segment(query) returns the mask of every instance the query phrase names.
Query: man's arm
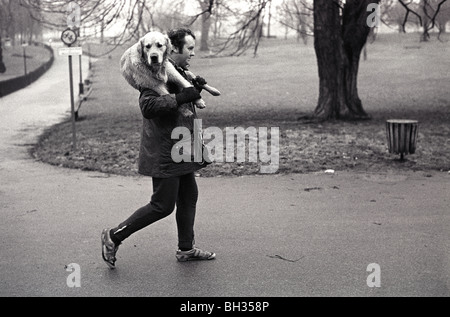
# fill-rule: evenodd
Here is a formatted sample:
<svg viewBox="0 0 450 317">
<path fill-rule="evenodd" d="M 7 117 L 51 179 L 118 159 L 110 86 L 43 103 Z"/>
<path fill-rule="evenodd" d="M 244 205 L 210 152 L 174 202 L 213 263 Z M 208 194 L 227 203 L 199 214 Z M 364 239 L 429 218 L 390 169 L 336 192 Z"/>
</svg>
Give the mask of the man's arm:
<svg viewBox="0 0 450 317">
<path fill-rule="evenodd" d="M 175 115 L 177 112 L 180 105 L 198 100 L 200 96 L 201 97 L 197 90 L 193 87 L 184 89 L 181 93 L 174 95 L 167 95 L 159 96 L 157 93 L 150 89 L 142 89 L 141 94 L 139 100 L 139 104 L 143 117 L 147 119 L 151 119 L 159 116 L 166 115 Z"/>
<path fill-rule="evenodd" d="M 148 89 L 142 89 L 141 94 L 139 100 L 139 104 L 143 117 L 147 119 L 151 119 L 159 116 L 172 114 L 176 114 L 178 107 L 176 100 L 173 95 L 166 95 L 160 96 L 152 90 Z"/>
</svg>

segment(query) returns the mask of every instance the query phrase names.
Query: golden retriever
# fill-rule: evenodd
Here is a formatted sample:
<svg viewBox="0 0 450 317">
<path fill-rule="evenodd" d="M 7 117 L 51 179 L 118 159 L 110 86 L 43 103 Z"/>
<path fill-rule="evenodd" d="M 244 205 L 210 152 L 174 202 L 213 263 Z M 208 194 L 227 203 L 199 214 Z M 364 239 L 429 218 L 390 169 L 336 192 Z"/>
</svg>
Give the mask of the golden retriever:
<svg viewBox="0 0 450 317">
<path fill-rule="evenodd" d="M 148 88 L 153 90 L 161 95 L 169 94 L 167 87 L 167 82 L 169 81 L 183 88 L 192 87 L 193 85 L 183 77 L 167 59 L 168 55 L 172 48 L 169 37 L 159 32 L 149 32 L 124 53 L 121 59 L 121 73 L 129 84 L 135 89 Z M 185 107 L 180 107 L 181 113 L 185 116 L 191 116 L 193 113 Z M 194 103 L 196 107 L 201 109 L 205 108 L 204 100 L 200 99 Z"/>
</svg>

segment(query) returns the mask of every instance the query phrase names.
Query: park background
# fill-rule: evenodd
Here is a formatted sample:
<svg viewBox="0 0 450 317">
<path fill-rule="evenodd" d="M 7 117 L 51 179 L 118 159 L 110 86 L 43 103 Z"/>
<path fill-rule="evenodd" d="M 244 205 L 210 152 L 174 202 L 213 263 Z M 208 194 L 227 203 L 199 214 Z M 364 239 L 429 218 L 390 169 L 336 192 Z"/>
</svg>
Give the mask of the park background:
<svg viewBox="0 0 450 317">
<path fill-rule="evenodd" d="M 448 170 L 449 96 L 449 38 L 445 31 L 450 15 L 448 3 L 438 8 L 439 1 L 420 1 L 409 8 L 423 14 L 422 22 L 412 12 L 405 24 L 406 11 L 398 1 L 382 1 L 380 27 L 371 29 L 359 63 L 358 92 L 370 120 L 356 120 L 337 118 L 318 120 L 312 115 L 318 103 L 319 79 L 313 32 L 312 1 L 280 1 L 250 1 L 247 7 L 234 2 L 214 2 L 210 13 L 207 1 L 173 1 L 170 7 L 160 1 L 136 2 L 129 13 L 116 18 L 111 17 L 108 24 L 100 17 L 81 19 L 79 31 L 84 52 L 96 60 L 87 76 L 94 87 L 93 92 L 77 114 L 77 150 L 73 151 L 70 119 L 49 129 L 31 153 L 35 158 L 59 166 L 126 175 L 135 175 L 141 129 L 141 117 L 138 106 L 138 92 L 129 87 L 120 74 L 119 61 L 123 52 L 148 30 L 162 30 L 189 23 L 198 36 L 197 57 L 193 60 L 192 71 L 204 77 L 222 92 L 222 97 L 214 98 L 204 93 L 208 108 L 198 112 L 204 127 L 280 127 L 280 173 L 303 173 L 330 169 L 367 171 L 392 170 Z M 3 3 L 3 13 L 7 8 L 19 10 L 10 27 L 2 24 L 3 34 L 14 31 L 4 43 L 4 59 L 8 67 L 0 80 L 8 79 L 22 72 L 22 42 L 44 41 L 58 49 L 60 28 L 53 27 L 71 13 L 67 8 L 46 3 L 41 5 L 60 13 L 50 15 L 32 7 L 20 6 L 8 1 Z M 388 153 L 385 123 L 387 119 L 411 119 L 420 121 L 417 154 L 408 157 L 407 162 L 399 162 L 394 155 Z M 217 163 L 199 172 L 199 176 L 245 175 L 259 173 L 259 163 Z M 31 69 L 50 58 L 48 52 L 33 46 L 27 46 L 26 61 Z M 115 1 L 99 1 L 98 5 L 106 10 Z M 86 5 L 82 9 L 84 14 L 98 10 Z M 431 23 L 427 17 L 439 12 Z M 80 82 L 75 71 L 74 82 Z"/>
<path fill-rule="evenodd" d="M 7 114 L 2 118 L 2 156 L 0 161 L 2 230 L 1 294 L 7 296 L 340 296 L 449 296 L 448 201 L 448 35 L 433 29 L 428 39 L 414 23 L 407 25 L 407 34 L 397 34 L 398 25 L 388 34 L 381 32 L 367 47 L 367 59 L 360 61 L 359 94 L 372 120 L 351 120 L 347 119 L 317 120 L 313 115 L 319 92 L 317 65 L 312 36 L 306 38 L 307 46 L 294 30 L 286 41 L 283 35 L 261 37 L 255 58 L 252 44 L 241 56 L 227 56 L 233 48 L 212 59 L 209 51 L 199 52 L 191 68 L 223 91 L 220 99 L 207 96 L 208 108 L 200 113 L 207 126 L 279 126 L 283 139 L 282 167 L 276 176 L 200 177 L 198 181 L 201 192 L 197 225 L 199 241 L 206 247 L 211 246 L 218 255 L 218 261 L 179 266 L 173 255 L 176 238 L 174 216 L 131 239 L 120 249 L 118 269 L 112 272 L 102 262 L 98 240 L 102 227 L 122 220 L 136 207 L 149 201 L 151 180 L 135 176 L 135 159 L 142 121 L 137 104 L 137 93 L 127 86 L 118 69 L 118 58 L 138 37 L 123 43 L 105 33 L 102 43 L 100 30 L 82 45 L 86 53 L 91 50 L 93 92 L 82 105 L 76 125 L 80 142 L 78 152 L 71 151 L 70 110 L 60 124 L 49 129 L 37 145 L 27 137 L 37 135 L 42 126 L 34 120 L 64 105 L 66 89 L 47 89 L 38 83 L 0 100 Z M 386 153 L 385 119 L 395 117 L 419 119 L 420 123 L 418 151 L 401 164 L 397 155 Z M 256 165 L 213 165 L 200 176 L 242 175 L 255 173 Z M 66 58 L 57 57 L 54 67 L 41 82 L 51 82 L 48 87 L 67 87 Z M 368 263 L 379 263 L 382 270 L 382 288 L 370 288 L 366 282 Z M 73 289 L 66 284 L 70 263 L 79 263 L 82 271 L 81 288 Z M 40 160 L 55 159 L 54 165 L 97 170 L 92 172 L 51 167 L 24 154 L 29 147 Z M 55 30 L 52 45 L 57 54 L 60 32 L 67 26 Z M 17 34 L 17 56 L 23 50 Z M 248 1 L 257 7 L 267 1 Z M 335 174 L 322 173 L 327 168 L 334 168 Z M 134 176 L 124 178 L 113 173 Z"/>
</svg>

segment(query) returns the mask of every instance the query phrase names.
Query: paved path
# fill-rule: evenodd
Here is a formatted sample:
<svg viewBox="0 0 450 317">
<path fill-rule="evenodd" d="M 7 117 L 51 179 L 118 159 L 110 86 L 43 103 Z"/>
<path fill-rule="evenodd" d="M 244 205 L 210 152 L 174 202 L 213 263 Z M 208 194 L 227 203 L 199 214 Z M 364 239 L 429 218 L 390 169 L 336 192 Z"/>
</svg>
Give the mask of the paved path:
<svg viewBox="0 0 450 317">
<path fill-rule="evenodd" d="M 198 245 L 218 253 L 217 260 L 209 262 L 179 263 L 175 261 L 176 229 L 173 216 L 159 222 L 129 238 L 120 248 L 116 271 L 107 269 L 100 257 L 99 235 L 102 227 L 115 225 L 150 200 L 151 182 L 149 178 L 109 176 L 99 173 L 61 169 L 36 162 L 27 155 L 27 149 L 44 127 L 66 118 L 70 106 L 67 91 L 67 61 L 57 58 L 52 69 L 37 82 L 24 90 L 0 99 L 2 114 L 0 118 L 0 211 L 2 218 L 0 236 L 0 296 L 289 296 L 450 296 L 449 177 L 448 173 L 420 172 L 405 174 L 359 174 L 340 172 L 333 175 L 322 174 L 199 179 L 200 197 L 196 228 Z M 368 266 L 374 262 L 380 266 L 381 288 L 371 288 L 367 286 Z M 70 273 L 65 267 L 73 262 L 79 265 L 81 287 L 68 288 L 67 281 Z"/>
</svg>

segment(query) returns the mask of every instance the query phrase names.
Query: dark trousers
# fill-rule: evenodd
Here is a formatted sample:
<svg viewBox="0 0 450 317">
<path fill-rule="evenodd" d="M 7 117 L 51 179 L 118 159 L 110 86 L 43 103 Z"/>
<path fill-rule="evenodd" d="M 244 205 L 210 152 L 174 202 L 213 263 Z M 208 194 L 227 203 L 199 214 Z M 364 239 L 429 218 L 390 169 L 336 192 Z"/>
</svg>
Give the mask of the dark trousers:
<svg viewBox="0 0 450 317">
<path fill-rule="evenodd" d="M 111 230 L 111 238 L 116 244 L 124 240 L 137 231 L 146 227 L 153 223 L 170 215 L 176 207 L 176 218 L 178 233 L 178 245 L 181 250 L 188 250 L 193 248 L 194 240 L 194 225 L 198 195 L 198 189 L 194 173 L 183 176 L 165 179 L 155 178 L 152 179 L 153 185 L 153 194 L 149 204 L 139 209 L 126 220 L 117 227 Z"/>
</svg>

